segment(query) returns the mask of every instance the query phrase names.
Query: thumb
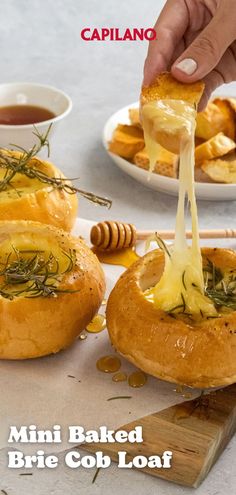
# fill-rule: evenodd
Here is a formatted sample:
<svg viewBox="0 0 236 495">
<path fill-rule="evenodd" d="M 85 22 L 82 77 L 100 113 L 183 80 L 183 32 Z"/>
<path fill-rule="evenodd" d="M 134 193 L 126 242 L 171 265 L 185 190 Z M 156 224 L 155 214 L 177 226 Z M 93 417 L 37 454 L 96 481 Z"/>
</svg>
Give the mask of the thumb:
<svg viewBox="0 0 236 495">
<path fill-rule="evenodd" d="M 172 66 L 171 71 L 175 78 L 183 82 L 193 82 L 203 78 L 215 68 L 225 52 L 235 39 L 235 19 L 225 19 L 225 27 L 222 26 L 223 20 L 221 14 L 217 14 L 208 25 L 176 61 Z"/>
</svg>

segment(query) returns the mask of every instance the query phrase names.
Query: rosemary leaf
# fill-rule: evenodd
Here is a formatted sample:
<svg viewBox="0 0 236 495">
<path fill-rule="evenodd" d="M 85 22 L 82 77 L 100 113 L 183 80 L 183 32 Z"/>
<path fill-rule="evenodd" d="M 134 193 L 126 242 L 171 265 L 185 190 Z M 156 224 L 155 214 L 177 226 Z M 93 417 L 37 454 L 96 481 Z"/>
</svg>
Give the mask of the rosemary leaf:
<svg viewBox="0 0 236 495">
<path fill-rule="evenodd" d="M 166 253 L 169 257 L 170 259 L 171 257 L 171 255 L 166 244 L 160 236 L 156 233 L 155 234 L 155 239 L 160 249 Z"/>
<path fill-rule="evenodd" d="M 185 282 L 185 277 L 186 271 L 185 269 L 182 275 L 182 283 L 185 290 L 187 290 Z"/>
<path fill-rule="evenodd" d="M 133 397 L 131 396 L 117 396 L 109 398 L 108 397 L 107 401 L 111 401 L 119 399 L 130 399 Z"/>
<path fill-rule="evenodd" d="M 95 483 L 97 477 L 101 468 L 97 468 L 97 469 L 94 476 L 92 480 L 92 484 Z"/>
</svg>

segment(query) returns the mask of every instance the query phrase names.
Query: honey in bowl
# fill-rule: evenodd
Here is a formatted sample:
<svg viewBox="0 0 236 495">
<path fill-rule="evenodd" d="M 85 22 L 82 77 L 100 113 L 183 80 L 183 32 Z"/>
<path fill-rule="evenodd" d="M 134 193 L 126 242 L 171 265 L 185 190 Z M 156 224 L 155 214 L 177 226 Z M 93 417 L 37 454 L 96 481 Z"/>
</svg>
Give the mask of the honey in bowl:
<svg viewBox="0 0 236 495">
<path fill-rule="evenodd" d="M 0 125 L 21 125 L 34 124 L 52 119 L 56 116 L 52 111 L 46 108 L 37 106 L 20 104 L 16 104 L 18 105 L 4 106 L 0 107 Z"/>
</svg>

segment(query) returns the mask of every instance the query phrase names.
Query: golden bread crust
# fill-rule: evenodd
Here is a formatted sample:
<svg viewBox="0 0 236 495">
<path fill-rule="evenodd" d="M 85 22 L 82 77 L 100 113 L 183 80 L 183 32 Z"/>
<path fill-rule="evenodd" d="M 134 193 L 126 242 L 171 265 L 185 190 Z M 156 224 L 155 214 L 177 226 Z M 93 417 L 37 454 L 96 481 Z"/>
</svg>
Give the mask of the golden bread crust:
<svg viewBox="0 0 236 495">
<path fill-rule="evenodd" d="M 77 214 L 78 204 L 77 194 L 69 194 L 63 190 L 56 189 L 45 183 L 42 188 L 28 193 L 20 197 L 15 197 L 7 201 L 0 201 L 0 220 L 25 220 L 37 221 L 44 223 L 69 231 L 73 228 Z M 48 177 L 59 177 L 65 179 L 65 177 L 60 170 L 51 163 L 37 157 L 32 160 L 32 164 L 47 173 Z M 6 151 L 10 155 L 19 156 L 20 152 L 10 151 Z"/>
<path fill-rule="evenodd" d="M 157 161 L 154 168 L 153 172 L 160 175 L 175 178 L 177 178 L 178 168 L 178 156 L 171 153 L 165 150 L 165 155 L 157 157 Z M 136 154 L 133 159 L 134 164 L 140 168 L 147 170 L 149 170 L 150 163 L 146 148 L 137 153 Z"/>
<path fill-rule="evenodd" d="M 211 160 L 203 162 L 202 167 L 201 167 L 203 171 L 211 180 L 215 182 L 231 184 L 236 183 L 236 159 L 230 160 L 217 159 L 215 160 Z"/>
<path fill-rule="evenodd" d="M 201 144 L 195 148 L 195 163 L 196 167 L 200 166 L 205 160 L 209 160 L 223 156 L 234 150 L 236 146 L 236 143 L 231 139 L 226 136 L 221 132 L 220 132 L 209 140 Z"/>
<path fill-rule="evenodd" d="M 109 143 L 109 151 L 118 155 L 126 159 L 131 160 L 136 153 L 143 149 L 145 145 L 144 141 L 143 130 L 136 126 L 132 125 L 118 124 L 117 128 L 115 129 L 113 134 L 112 139 Z"/>
<path fill-rule="evenodd" d="M 178 81 L 168 72 L 164 72 L 157 76 L 153 83 L 149 86 L 144 86 L 142 87 L 140 103 L 141 103 L 141 106 L 151 101 L 162 99 L 177 99 L 186 101 L 196 106 L 199 102 L 205 87 L 203 82 L 199 81 L 195 83 L 187 84 L 182 83 Z"/>
</svg>

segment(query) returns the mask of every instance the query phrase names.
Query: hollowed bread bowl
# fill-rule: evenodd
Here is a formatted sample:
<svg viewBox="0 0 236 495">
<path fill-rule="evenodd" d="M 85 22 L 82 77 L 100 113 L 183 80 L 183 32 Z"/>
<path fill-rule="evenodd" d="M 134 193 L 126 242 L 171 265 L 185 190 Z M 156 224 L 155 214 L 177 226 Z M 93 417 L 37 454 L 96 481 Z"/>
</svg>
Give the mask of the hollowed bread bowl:
<svg viewBox="0 0 236 495">
<path fill-rule="evenodd" d="M 69 346 L 91 320 L 98 310 L 104 295 L 105 285 L 104 275 L 98 259 L 80 238 L 72 237 L 66 232 L 38 222 L 22 221 L 0 221 L 0 359 L 20 359 L 33 358 L 57 352 Z M 22 285 L 17 278 L 24 272 L 30 281 Z M 37 287 L 33 286 L 32 269 L 36 275 Z M 56 291 L 46 295 L 52 285 L 56 287 Z M 58 272 L 56 276 L 47 276 L 48 271 L 53 272 Z M 48 263 L 46 270 L 43 265 L 49 258 L 53 260 Z M 39 292 L 42 283 L 46 293 Z M 41 272 L 37 271 L 40 262 L 42 266 Z M 8 281 L 13 279 L 17 281 L 13 285 Z M 29 268 L 24 266 L 30 261 Z M 17 263 L 17 273 L 15 268 Z"/>
<path fill-rule="evenodd" d="M 0 190 L 0 216 L 1 220 L 25 220 L 37 221 L 70 231 L 74 224 L 77 215 L 78 201 L 76 194 L 70 194 L 62 189 L 52 187 L 52 185 L 40 181 L 34 178 L 30 178 L 23 174 L 17 173 L 12 180 L 10 185 L 4 190 Z M 29 166 L 44 172 L 47 176 L 65 179 L 65 177 L 59 169 L 49 162 L 36 157 L 29 162 Z M 19 152 L 7 150 L 7 154 L 10 158 L 13 157 L 19 158 L 22 154 Z M 6 169 L 0 167 L 0 180 L 3 180 Z"/>
<path fill-rule="evenodd" d="M 205 388 L 231 384 L 236 381 L 236 311 L 222 312 L 219 317 L 199 320 L 195 322 L 188 318 L 174 317 L 155 307 L 154 303 L 147 300 L 144 296 L 144 291 L 157 283 L 163 273 L 164 263 L 164 253 L 160 250 L 156 250 L 147 254 L 130 267 L 120 278 L 110 295 L 107 306 L 107 324 L 111 342 L 118 352 L 142 370 L 161 379 L 194 387 Z M 204 248 L 202 251 L 203 259 L 208 259 L 224 272 L 231 270 L 236 270 L 236 253 L 230 250 L 211 248 Z"/>
</svg>

